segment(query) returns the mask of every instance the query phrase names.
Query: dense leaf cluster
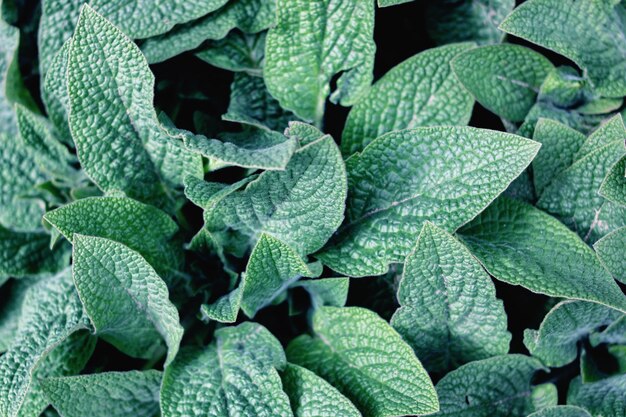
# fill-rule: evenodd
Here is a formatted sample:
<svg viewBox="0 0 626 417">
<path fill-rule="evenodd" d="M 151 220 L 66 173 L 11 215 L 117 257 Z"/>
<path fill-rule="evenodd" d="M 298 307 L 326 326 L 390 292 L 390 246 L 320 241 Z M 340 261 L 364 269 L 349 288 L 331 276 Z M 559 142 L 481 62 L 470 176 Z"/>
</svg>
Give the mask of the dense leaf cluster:
<svg viewBox="0 0 626 417">
<path fill-rule="evenodd" d="M 483 0 L 138 0 L 0 0 L 0 417 L 156 417 L 387 417 L 417 415 L 481 417 L 626 417 L 626 239 L 626 0 Z M 421 18 L 402 33 L 418 33 L 431 43 L 384 72 L 378 67 L 395 45 L 412 41 L 380 34 L 398 32 L 383 14 L 394 9 Z"/>
</svg>

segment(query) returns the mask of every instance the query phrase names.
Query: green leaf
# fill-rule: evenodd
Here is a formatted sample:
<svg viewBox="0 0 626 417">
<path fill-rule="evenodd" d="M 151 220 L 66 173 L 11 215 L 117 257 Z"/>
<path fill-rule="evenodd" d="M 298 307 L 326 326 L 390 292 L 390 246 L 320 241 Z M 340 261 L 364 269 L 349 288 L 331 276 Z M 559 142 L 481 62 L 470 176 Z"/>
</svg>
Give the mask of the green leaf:
<svg viewBox="0 0 626 417">
<path fill-rule="evenodd" d="M 535 103 L 539 89 L 547 75 L 554 68 L 549 60 L 540 54 L 528 48 L 512 44 L 503 44 L 499 45 L 486 46 L 466 52 L 455 59 L 452 64 L 455 73 L 464 86 L 471 92 L 479 103 L 497 115 L 513 122 L 522 122 Z"/>
<path fill-rule="evenodd" d="M 0 353 L 6 352 L 10 347 L 18 331 L 18 327 L 21 314 L 23 301 L 29 288 L 36 282 L 36 279 L 21 279 L 17 280 L 11 280 L 0 289 L 0 294 L 5 301 L 0 307 Z"/>
<path fill-rule="evenodd" d="M 272 97 L 269 93 L 262 78 L 240 73 L 235 74 L 231 89 L 230 101 L 227 113 L 222 116 L 224 120 L 243 123 L 256 127 L 279 131 L 284 131 L 287 127 L 290 121 L 297 120 L 296 116 L 292 113 L 281 108 L 277 100 Z"/>
<path fill-rule="evenodd" d="M 282 382 L 290 400 L 292 409 L 294 413 L 294 417 L 324 417 L 328 416 L 343 417 L 361 417 L 361 414 L 348 399 L 343 396 L 339 391 L 323 379 L 307 369 L 289 363 L 282 374 Z"/>
<path fill-rule="evenodd" d="M 276 0 L 230 0 L 225 6 L 216 11 L 191 22 L 176 27 L 172 30 L 162 35 L 148 39 L 141 46 L 143 52 L 150 63 L 158 63 L 190 50 L 195 49 L 207 40 L 217 40 L 225 38 L 231 30 L 237 28 L 244 33 L 251 34 L 260 32 L 274 25 L 276 18 Z"/>
<path fill-rule="evenodd" d="M 548 407 L 533 413 L 527 417 L 592 417 L 587 411 L 582 408 L 574 406 L 564 405 L 562 406 L 558 406 Z"/>
<path fill-rule="evenodd" d="M 264 57 L 266 32 L 262 32 L 255 34 L 247 34 L 237 30 L 232 30 L 225 38 L 213 41 L 209 41 L 208 44 L 195 54 L 198 58 L 216 67 L 236 72 L 243 72 L 258 77 L 262 76 L 262 70 Z M 234 90 L 235 82 L 230 90 Z"/>
<path fill-rule="evenodd" d="M 626 312 L 626 298 L 608 272 L 602 267 L 594 253 L 578 236 L 553 217 L 525 203 L 506 198 L 500 198 L 460 231 L 462 239 L 491 275 L 497 279 L 515 285 L 520 285 L 534 292 L 556 297 L 562 297 L 595 302 Z"/>
<path fill-rule="evenodd" d="M 13 107 L 13 102 L 7 93 L 12 87 L 12 74 L 16 71 L 17 65 L 17 52 L 19 44 L 19 29 L 9 25 L 4 20 L 0 19 L 0 55 L 0 133 L 8 134 L 12 135 L 18 132 Z"/>
<path fill-rule="evenodd" d="M 138 417 L 153 417 L 159 411 L 159 391 L 162 373 L 154 370 L 145 371 L 109 372 L 95 374 L 45 379 L 41 382 L 44 393 L 54 408 L 65 417 L 82 417 L 88 415 L 94 417 L 119 417 L 131 415 Z"/>
<path fill-rule="evenodd" d="M 406 60 L 393 68 L 374 84 L 367 95 L 353 107 L 349 114 L 343 132 L 341 146 L 343 154 L 347 156 L 362 150 L 376 138 L 391 131 L 422 126 L 451 125 L 466 125 L 470 119 L 474 102 L 471 96 L 464 88 L 451 68 L 450 63 L 454 57 L 472 48 L 473 44 L 465 43 L 445 46 L 424 51 Z"/>
<path fill-rule="evenodd" d="M 29 289 L 24 299 L 18 331 L 11 347 L 0 359 L 0 415 L 8 417 L 16 417 L 23 405 L 36 400 L 31 397 L 34 383 L 34 375 L 42 361 L 46 364 L 46 356 L 75 332 L 81 329 L 87 329 L 88 325 L 80 300 L 74 288 L 69 270 L 65 270 L 57 275 L 43 279 Z M 70 362 L 74 359 L 68 355 L 64 360 Z"/>
<path fill-rule="evenodd" d="M 12 231 L 0 226 L 0 275 L 4 275 L 16 277 L 20 277 L 49 274 L 58 272 L 69 265 L 70 252 L 67 245 L 60 245 L 54 248 L 50 248 L 50 235 L 42 232 L 18 232 Z"/>
<path fill-rule="evenodd" d="M 610 271 L 614 278 L 625 284 L 626 282 L 626 257 L 624 256 L 626 252 L 626 227 L 623 227 L 608 234 L 594 244 L 594 248 L 602 264 Z"/>
<path fill-rule="evenodd" d="M 540 144 L 511 134 L 468 127 L 434 127 L 412 129 L 388 133 L 371 142 L 362 153 L 353 155 L 347 162 L 349 191 L 347 205 L 346 221 L 330 245 L 316 257 L 335 271 L 350 276 L 384 275 L 390 263 L 403 261 L 412 248 L 424 222 L 430 221 L 447 231 L 453 231 L 473 218 L 488 205 L 525 169 L 536 154 Z"/>
<path fill-rule="evenodd" d="M 208 158 L 215 167 L 232 166 L 237 166 L 249 168 L 273 170 L 284 170 L 297 147 L 296 141 L 279 133 L 262 129 L 255 129 L 237 133 L 225 133 L 221 135 L 221 140 L 209 139 L 202 135 L 196 135 L 184 132 L 184 143 L 187 148 Z"/>
<path fill-rule="evenodd" d="M 341 223 L 343 219 L 344 205 L 347 190 L 344 164 L 339 151 L 332 138 L 327 135 L 302 147 L 295 152 L 284 171 L 265 171 L 240 191 L 230 191 L 211 207 L 205 207 L 205 227 L 222 246 L 238 246 L 234 242 L 254 243 L 263 232 L 286 243 L 302 255 L 309 254 L 321 248 Z"/>
<path fill-rule="evenodd" d="M 67 86 L 67 69 L 71 39 L 68 39 L 51 59 L 48 71 L 45 75 L 42 88 L 41 97 L 46 109 L 50 121 L 60 136 L 60 139 L 65 143 L 69 143 L 73 144 L 72 137 L 69 127 L 68 111 L 69 107 L 69 98 Z"/>
<path fill-rule="evenodd" d="M 438 411 L 437 395 L 428 375 L 411 349 L 393 329 L 386 322 L 373 312 L 359 307 L 338 308 L 334 307 L 320 307 L 313 316 L 313 326 L 316 336 L 302 335 L 292 341 L 287 348 L 287 355 L 290 362 L 306 367 L 328 381 L 355 403 L 365 417 L 388 417 L 409 414 L 429 414 Z"/>
<path fill-rule="evenodd" d="M 162 181 L 169 186 L 181 185 L 185 174 L 174 168 L 180 165 L 196 167 L 192 171 L 198 176 L 202 175 L 201 157 L 185 151 L 179 139 L 170 137 L 158 121 L 152 104 L 153 98 L 154 78 L 140 50 L 118 29 L 88 6 L 84 6 L 69 50 L 68 80 L 70 111 L 70 125 L 81 164 L 87 175 L 104 191 L 122 190 L 130 197 L 162 206 L 168 206 Z M 105 107 L 107 112 L 96 109 Z"/>
<path fill-rule="evenodd" d="M 558 391 L 557 387 L 552 383 L 549 382 L 533 386 L 531 395 L 533 404 L 535 410 L 539 410 L 548 407 L 556 406 L 558 403 Z"/>
<path fill-rule="evenodd" d="M 102 237 L 121 243 L 140 254 L 156 269 L 165 274 L 171 273 L 179 267 L 181 252 L 174 237 L 178 230 L 176 223 L 166 214 L 155 207 L 141 203 L 132 199 L 123 197 L 88 197 L 63 206 L 45 214 L 44 219 L 53 226 L 71 242 L 74 238 L 74 234 Z"/>
<path fill-rule="evenodd" d="M 607 97 L 621 97 L 626 95 L 626 43 L 620 41 L 625 37 L 624 26 L 624 5 L 617 0 L 585 1 L 531 0 L 516 8 L 499 27 L 504 31 L 550 49 L 571 59 L 587 73 L 598 93 Z"/>
<path fill-rule="evenodd" d="M 167 345 L 168 349 L 165 365 L 171 363 L 177 353 L 183 332 L 175 305 L 170 302 L 166 285 L 141 255 L 120 243 L 107 239 L 73 234 L 73 274 L 76 287 L 97 334 L 105 340 L 130 356 L 148 359 L 161 352 L 163 339 Z"/>
<path fill-rule="evenodd" d="M 242 284 L 227 294 L 219 298 L 211 304 L 203 304 L 200 309 L 202 320 L 206 322 L 213 320 L 222 323 L 234 323 L 237 319 L 238 314 L 241 307 L 242 297 L 245 278 L 242 278 Z"/>
<path fill-rule="evenodd" d="M 611 344 L 622 344 L 626 345 L 626 316 L 622 316 L 621 318 L 615 321 L 608 326 L 602 332 L 591 334 L 590 339 L 591 345 L 595 347 L 602 343 Z"/>
<path fill-rule="evenodd" d="M 377 0 L 378 7 L 385 7 L 397 5 L 410 2 L 414 0 Z"/>
<path fill-rule="evenodd" d="M 565 301 L 556 305 L 545 317 L 538 330 L 524 330 L 524 343 L 531 355 L 536 357 L 549 367 L 561 367 L 575 360 L 578 354 L 578 344 L 597 329 L 610 324 L 622 316 L 618 311 L 596 304 L 579 301 Z"/>
<path fill-rule="evenodd" d="M 322 2 L 313 2 L 306 0 L 277 0 L 277 25 L 269 30 L 266 41 L 266 51 L 264 77 L 269 91 L 280 103 L 282 107 L 292 111 L 299 117 L 320 126 L 323 119 L 326 100 L 329 95 L 332 102 L 347 106 L 353 105 L 366 94 L 373 78 L 373 70 L 375 46 L 373 39 L 374 19 L 374 1 L 350 0 L 330 0 Z M 331 79 L 337 74 L 341 74 L 336 82 L 337 89 L 331 92 Z"/>
<path fill-rule="evenodd" d="M 559 173 L 572 165 L 579 150 L 586 139 L 583 134 L 561 123 L 548 119 L 539 119 L 532 138 L 543 145 L 532 164 L 534 185 L 538 194 L 541 195 L 543 191 Z"/>
<path fill-rule="evenodd" d="M 303 277 L 312 277 L 316 275 L 312 272 L 296 251 L 283 242 L 267 234 L 261 234 L 249 258 L 245 274 L 245 279 L 242 283 L 243 291 L 241 303 L 241 308 L 248 317 L 254 317 L 259 310 L 268 305 L 294 282 Z"/>
<path fill-rule="evenodd" d="M 391 324 L 413 348 L 427 370 L 431 372 L 445 372 L 468 362 L 508 353 L 511 335 L 507 330 L 506 314 L 501 301 L 496 298 L 494 285 L 481 266 L 465 247 L 452 236 L 426 221 L 412 251 L 405 260 L 404 270 L 397 295 L 400 306 L 391 319 Z"/>
<path fill-rule="evenodd" d="M 592 416 L 613 417 L 623 417 L 625 414 L 624 399 L 626 396 L 626 373 L 608 378 L 592 383 L 582 384 L 580 378 L 578 378 L 571 382 L 567 398 L 567 403 L 573 405 L 585 408 Z"/>
<path fill-rule="evenodd" d="M 501 42 L 505 34 L 498 29 L 499 25 L 515 6 L 515 0 L 441 0 L 429 3 L 426 13 L 426 25 L 428 33 L 433 40 L 438 44 L 466 41 L 473 41 L 479 44 L 493 44 Z"/>
<path fill-rule="evenodd" d="M 626 207 L 626 156 L 623 156 L 611 169 L 603 181 L 599 190 L 599 194 L 606 199 Z"/>
<path fill-rule="evenodd" d="M 183 349 L 171 366 L 165 369 L 161 391 L 161 408 L 163 417 L 194 417 L 217 416 L 266 417 L 292 417 L 289 400 L 282 390 L 282 383 L 275 368 L 283 369 L 286 364 L 284 353 L 280 344 L 264 327 L 254 323 L 247 322 L 235 327 L 225 327 L 216 332 L 216 342 L 203 349 Z"/>
<path fill-rule="evenodd" d="M 436 416 L 499 417 L 524 417 L 534 410 L 531 398 L 531 379 L 536 371 L 544 369 L 538 360 L 525 356 L 516 354 L 495 357 L 469 363 L 449 373 L 440 380 L 436 386 L 440 401 L 441 412 Z"/>
<path fill-rule="evenodd" d="M 345 306 L 347 299 L 349 287 L 349 278 L 345 277 L 340 277 L 338 278 L 321 278 L 309 280 L 301 280 L 292 285 L 291 288 L 295 288 L 302 287 L 310 294 L 313 306 L 318 307 L 327 305 L 330 306 L 341 307 Z"/>
</svg>

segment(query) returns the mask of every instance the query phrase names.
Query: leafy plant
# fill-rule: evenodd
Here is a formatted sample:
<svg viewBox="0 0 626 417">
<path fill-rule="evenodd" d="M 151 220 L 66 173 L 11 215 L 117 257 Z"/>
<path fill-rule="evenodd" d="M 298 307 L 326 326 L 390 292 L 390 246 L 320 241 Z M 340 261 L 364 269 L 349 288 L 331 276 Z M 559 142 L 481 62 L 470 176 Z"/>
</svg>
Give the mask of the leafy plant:
<svg viewBox="0 0 626 417">
<path fill-rule="evenodd" d="M 167 417 L 387 417 L 421 415 L 480 417 L 626 417 L 626 109 L 626 0 L 526 0 L 365 0 L 89 0 L 0 0 L 0 417 L 162 416 Z"/>
</svg>

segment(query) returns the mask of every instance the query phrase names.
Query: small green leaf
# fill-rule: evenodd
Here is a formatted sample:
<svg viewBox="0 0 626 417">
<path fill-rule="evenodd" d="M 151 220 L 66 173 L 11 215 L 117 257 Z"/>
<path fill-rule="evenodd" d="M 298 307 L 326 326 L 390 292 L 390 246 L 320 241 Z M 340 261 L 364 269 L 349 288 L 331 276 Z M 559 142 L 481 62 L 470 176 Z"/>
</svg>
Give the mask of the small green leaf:
<svg viewBox="0 0 626 417">
<path fill-rule="evenodd" d="M 68 39 L 52 58 L 47 72 L 44 78 L 42 90 L 42 100 L 51 123 L 59 134 L 61 140 L 65 143 L 73 144 L 72 137 L 69 127 L 68 111 L 69 107 L 69 97 L 67 87 L 67 69 L 71 39 Z"/>
<path fill-rule="evenodd" d="M 310 295 L 312 300 L 312 304 L 316 307 L 325 306 L 343 307 L 346 303 L 348 295 L 349 285 L 349 278 L 345 277 L 340 277 L 336 278 L 322 278 L 306 280 L 301 280 L 292 285 L 291 288 L 303 287 Z"/>
<path fill-rule="evenodd" d="M 592 417 L 587 411 L 580 407 L 564 405 L 565 406 L 559 406 L 547 407 L 541 410 L 528 415 L 528 417 Z"/>
<path fill-rule="evenodd" d="M 239 30 L 233 30 L 224 38 L 219 40 L 211 41 L 199 51 L 195 55 L 200 59 L 216 67 L 236 72 L 243 72 L 258 77 L 262 76 L 262 71 L 265 47 L 265 40 L 267 32 L 262 32 L 255 34 L 248 34 L 244 33 Z M 234 90 L 235 82 L 230 90 Z"/>
<path fill-rule="evenodd" d="M 289 361 L 308 368 L 329 382 L 355 403 L 365 417 L 388 417 L 409 414 L 429 414 L 438 411 L 437 395 L 428 375 L 411 349 L 393 329 L 386 322 L 373 312 L 359 307 L 338 308 L 334 307 L 321 307 L 316 312 L 313 318 L 314 337 L 303 335 L 293 340 L 286 349 Z"/>
<path fill-rule="evenodd" d="M 410 2 L 414 0 L 377 0 L 378 7 L 385 7 L 397 5 Z"/>
<path fill-rule="evenodd" d="M 349 191 L 347 203 L 346 221 L 337 233 L 331 244 L 316 256 L 327 266 L 345 275 L 354 276 L 380 275 L 386 272 L 390 263 L 403 261 L 412 248 L 425 221 L 430 221 L 447 231 L 453 231 L 473 218 L 495 199 L 528 165 L 536 154 L 540 144 L 511 134 L 468 127 L 433 127 L 402 130 L 385 134 L 369 144 L 362 153 L 353 155 L 347 162 Z"/>
<path fill-rule="evenodd" d="M 200 310 L 203 322 L 212 320 L 222 323 L 234 323 L 237 319 L 241 304 L 243 292 L 243 281 L 246 278 L 242 278 L 242 284 L 227 294 L 219 298 L 211 304 L 203 304 Z"/>
<path fill-rule="evenodd" d="M 290 399 L 292 409 L 294 413 L 294 417 L 324 417 L 328 416 L 341 417 L 361 417 L 361 414 L 348 399 L 343 396 L 339 391 L 323 379 L 312 372 L 306 369 L 296 365 L 288 364 L 281 376 L 284 388 Z"/>
<path fill-rule="evenodd" d="M 506 314 L 501 301 L 495 298 L 495 287 L 481 266 L 465 247 L 452 236 L 426 221 L 411 254 L 406 259 L 397 295 L 400 306 L 391 319 L 391 324 L 413 348 L 427 370 L 431 372 L 445 372 L 468 362 L 508 353 L 511 335 L 507 330 Z"/>
<path fill-rule="evenodd" d="M 538 360 L 525 356 L 516 354 L 494 357 L 469 363 L 449 373 L 440 380 L 436 387 L 440 400 L 441 412 L 436 416 L 497 417 L 524 417 L 534 410 L 531 398 L 531 379 L 536 371 L 544 369 Z"/>
<path fill-rule="evenodd" d="M 626 345 L 626 316 L 622 316 L 621 318 L 615 321 L 608 326 L 602 332 L 591 334 L 590 339 L 591 345 L 595 347 L 602 343 L 611 344 L 619 344 Z"/>
<path fill-rule="evenodd" d="M 75 284 L 86 311 L 94 326 L 96 334 L 130 356 L 148 359 L 161 352 L 162 340 L 166 342 L 168 349 L 166 367 L 176 356 L 183 333 L 176 308 L 170 302 L 166 285 L 142 256 L 138 253 L 121 244 L 108 239 L 73 234 L 73 274 Z"/>
<path fill-rule="evenodd" d="M 594 248 L 600 260 L 616 279 L 623 283 L 626 283 L 626 227 L 623 227 L 608 234 L 594 244 Z"/>
<path fill-rule="evenodd" d="M 457 77 L 453 72 L 450 63 L 454 57 L 472 48 L 474 44 L 464 43 L 445 46 L 424 51 L 406 60 L 393 68 L 374 84 L 367 95 L 353 107 L 348 116 L 343 132 L 341 146 L 343 154 L 347 156 L 362 150 L 372 141 L 383 134 L 396 130 L 425 126 L 450 125 L 466 125 L 470 119 L 474 102 L 470 94 L 465 90 Z"/>
<path fill-rule="evenodd" d="M 373 70 L 375 46 L 373 39 L 374 19 L 374 3 L 369 0 L 330 0 L 322 2 L 312 2 L 308 0 L 277 0 L 277 25 L 269 30 L 266 41 L 264 77 L 269 91 L 280 103 L 283 108 L 293 111 L 297 116 L 320 126 L 323 119 L 326 100 L 329 95 L 332 102 L 347 106 L 354 104 L 366 94 L 373 78 Z M 331 92 L 330 82 L 335 74 L 341 74 L 336 82 L 337 88 Z"/>
<path fill-rule="evenodd" d="M 626 207 L 626 156 L 623 156 L 611 169 L 603 181 L 599 190 L 599 194 L 606 199 Z"/>
<path fill-rule="evenodd" d="M 99 417 L 121 417 L 130 415 L 138 417 L 152 417 L 159 411 L 159 391 L 162 373 L 154 370 L 146 371 L 108 372 L 102 373 L 67 377 L 45 378 L 41 383 L 45 395 L 55 409 L 65 417 L 82 417 L 86 416 Z"/>
<path fill-rule="evenodd" d="M 254 323 L 247 322 L 235 327 L 225 327 L 216 332 L 216 342 L 203 349 L 183 349 L 171 366 L 165 369 L 161 391 L 161 408 L 163 417 L 195 417 L 236 415 L 243 417 L 292 417 L 288 396 L 282 391 L 282 383 L 275 368 L 283 369 L 286 364 L 284 353 L 280 344 L 264 327 Z"/>
<path fill-rule="evenodd" d="M 520 285 L 532 291 L 554 297 L 562 297 L 599 303 L 626 312 L 626 298 L 608 272 L 604 269 L 591 249 L 573 232 L 568 229 L 556 219 L 528 204 L 507 198 L 500 198 L 460 231 L 463 240 L 492 276 L 509 284 Z"/>
<path fill-rule="evenodd" d="M 534 104 L 541 85 L 553 66 L 547 58 L 529 48 L 512 44 L 502 44 L 500 45 L 486 46 L 465 52 L 453 61 L 452 66 L 458 78 L 463 84 L 474 96 L 479 103 L 494 113 L 512 122 L 522 122 Z"/>
<path fill-rule="evenodd" d="M 625 408 L 624 398 L 626 398 L 626 373 L 608 378 L 592 383 L 582 384 L 580 378 L 571 381 L 567 397 L 567 403 L 573 405 L 581 407 L 589 411 L 593 416 L 610 417 L 623 417 Z"/>
<path fill-rule="evenodd" d="M 539 359 L 546 365 L 552 367 L 561 367 L 575 360 L 578 354 L 578 343 L 586 338 L 598 328 L 609 325 L 622 316 L 619 312 L 601 305 L 579 301 L 565 301 L 558 304 L 547 314 L 538 330 L 527 329 L 524 333 L 524 343 L 531 354 Z"/>
<path fill-rule="evenodd" d="M 6 301 L 0 307 L 0 353 L 6 352 L 10 347 L 18 331 L 18 327 L 22 309 L 22 305 L 28 290 L 36 281 L 36 279 L 26 279 L 11 280 L 0 289 L 0 293 Z"/>
<path fill-rule="evenodd" d="M 621 97 L 626 95 L 626 43 L 622 42 L 625 36 L 624 25 L 624 7 L 619 0 L 581 1 L 531 0 L 516 8 L 499 27 L 504 31 L 532 42 L 561 54 L 571 59 L 587 72 L 598 93 L 608 97 Z"/>
<path fill-rule="evenodd" d="M 533 405 L 535 410 L 539 410 L 548 407 L 556 406 L 558 403 L 558 391 L 557 387 L 552 383 L 548 382 L 541 384 L 533 386 L 531 397 L 532 396 Z"/>
</svg>

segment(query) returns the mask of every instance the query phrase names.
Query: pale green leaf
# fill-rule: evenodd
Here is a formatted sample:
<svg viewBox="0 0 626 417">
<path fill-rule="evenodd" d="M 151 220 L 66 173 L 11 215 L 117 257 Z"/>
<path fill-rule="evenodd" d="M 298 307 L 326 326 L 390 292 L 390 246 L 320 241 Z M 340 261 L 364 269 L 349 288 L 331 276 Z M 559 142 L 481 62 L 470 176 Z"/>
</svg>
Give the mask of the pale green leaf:
<svg viewBox="0 0 626 417">
<path fill-rule="evenodd" d="M 412 248 L 425 221 L 430 221 L 447 231 L 453 231 L 473 218 L 495 199 L 530 163 L 540 147 L 538 143 L 511 134 L 468 127 L 434 127 L 403 130 L 385 134 L 369 144 L 362 153 L 353 155 L 347 162 L 349 190 L 345 223 L 339 230 L 331 245 L 315 256 L 335 271 L 351 276 L 384 275 L 390 263 L 403 261 Z"/>
<path fill-rule="evenodd" d="M 378 7 L 386 7 L 406 3 L 413 1 L 414 0 L 377 0 Z"/>
<path fill-rule="evenodd" d="M 535 372 L 543 368 L 540 362 L 529 357 L 515 354 L 495 357 L 469 363 L 449 373 L 440 380 L 436 387 L 440 400 L 441 412 L 436 416 L 491 417 L 524 417 L 534 410 L 531 398 L 531 380 Z"/>
<path fill-rule="evenodd" d="M 405 260 L 404 271 L 398 287 L 397 295 L 400 306 L 391 319 L 391 324 L 413 348 L 425 367 L 431 372 L 446 372 L 468 362 L 508 353 L 511 336 L 507 329 L 507 317 L 501 301 L 496 298 L 494 285 L 479 263 L 462 244 L 449 234 L 426 221 L 413 250 Z"/>
<path fill-rule="evenodd" d="M 502 44 L 500 45 L 486 46 L 465 52 L 453 61 L 452 66 L 458 78 L 463 84 L 474 96 L 479 103 L 494 113 L 512 122 L 518 122 L 523 121 L 535 102 L 541 85 L 553 66 L 547 58 L 529 48 L 512 44 Z"/>
<path fill-rule="evenodd" d="M 626 156 L 624 156 L 613 166 L 603 181 L 599 190 L 599 194 L 606 199 L 626 207 Z"/>
<path fill-rule="evenodd" d="M 361 413 L 356 409 L 354 405 L 330 384 L 312 372 L 306 369 L 289 363 L 282 374 L 282 380 L 284 388 L 290 399 L 294 417 L 326 417 L 330 416 L 339 417 L 361 417 Z"/>
<path fill-rule="evenodd" d="M 223 39 L 208 42 L 202 49 L 194 54 L 200 59 L 216 67 L 236 72 L 242 72 L 259 77 L 262 76 L 262 70 L 264 57 L 266 32 L 262 32 L 254 34 L 247 34 L 237 30 L 233 30 Z M 234 90 L 235 83 L 232 88 Z"/>
<path fill-rule="evenodd" d="M 69 98 L 67 86 L 67 69 L 71 39 L 68 39 L 51 59 L 49 68 L 43 80 L 42 95 L 42 100 L 45 106 L 50 121 L 65 143 L 70 142 L 73 144 L 72 137 L 69 127 L 68 111 L 69 107 Z"/>
<path fill-rule="evenodd" d="M 85 375 L 65 377 L 47 378 L 41 381 L 43 391 L 54 408 L 65 417 L 122 417 L 131 415 L 137 417 L 154 417 L 159 411 L 159 391 L 162 373 L 154 370 L 145 371 L 109 372 Z"/>
<path fill-rule="evenodd" d="M 18 132 L 13 107 L 13 102 L 7 93 L 10 87 L 11 79 L 17 65 L 17 51 L 19 44 L 19 29 L 9 25 L 4 20 L 0 19 L 0 133 L 12 135 Z"/>
<path fill-rule="evenodd" d="M 406 60 L 393 68 L 374 84 L 367 95 L 350 110 L 343 132 L 341 146 L 343 154 L 347 156 L 362 150 L 372 141 L 381 135 L 391 131 L 422 126 L 451 125 L 466 125 L 470 120 L 474 101 L 453 72 L 450 63 L 454 57 L 472 48 L 473 44 L 465 43 L 445 46 L 424 51 Z"/>
<path fill-rule="evenodd" d="M 626 345 L 626 316 L 622 316 L 621 318 L 615 321 L 608 326 L 602 332 L 591 334 L 590 339 L 591 345 L 595 347 L 602 343 L 611 344 L 617 344 Z"/>
<path fill-rule="evenodd" d="M 234 323 L 237 319 L 238 314 L 241 306 L 244 282 L 245 278 L 242 278 L 242 283 L 237 288 L 219 298 L 210 304 L 203 304 L 200 309 L 202 320 L 207 322 L 212 320 L 222 323 Z"/>
<path fill-rule="evenodd" d="M 358 407 L 365 417 L 387 417 L 410 414 L 429 414 L 438 411 L 437 395 L 428 375 L 411 349 L 402 339 L 398 333 L 374 312 L 358 307 L 321 307 L 316 312 L 313 318 L 314 337 L 303 335 L 293 340 L 286 349 L 289 361 L 309 369 L 328 381 L 352 401 Z"/>
<path fill-rule="evenodd" d="M 532 400 L 535 410 L 539 410 L 548 407 L 556 406 L 558 403 L 558 391 L 557 387 L 552 383 L 549 382 L 533 386 L 532 391 Z"/>
<path fill-rule="evenodd" d="M 529 204 L 506 198 L 500 198 L 460 231 L 463 240 L 492 276 L 509 284 L 520 285 L 534 292 L 552 296 L 596 302 L 626 312 L 626 298 L 608 272 L 603 267 L 592 250 L 573 232 L 568 229 L 556 219 Z"/>
<path fill-rule="evenodd" d="M 619 4 L 619 0 L 593 0 L 577 1 L 531 0 L 518 7 L 499 27 L 504 31 L 550 49 L 571 59 L 584 69 L 593 83 L 598 93 L 608 97 L 621 97 L 626 95 L 626 38 L 624 23 L 626 11 L 623 4 Z"/>
<path fill-rule="evenodd" d="M 290 286 L 293 288 L 303 287 L 310 295 L 312 300 L 312 304 L 316 307 L 328 305 L 329 306 L 342 307 L 346 304 L 349 287 L 349 278 L 345 277 L 340 277 L 336 278 L 322 278 L 305 280 L 301 280 Z"/>
<path fill-rule="evenodd" d="M 597 329 L 612 323 L 623 315 L 617 311 L 600 305 L 581 301 L 565 301 L 558 304 L 547 314 L 538 330 L 527 329 L 524 333 L 524 343 L 531 354 L 539 359 L 546 365 L 552 367 L 561 367 L 575 360 L 578 354 L 578 344 L 587 338 Z"/>
<path fill-rule="evenodd" d="M 119 243 L 108 239 L 73 234 L 73 274 L 75 284 L 86 311 L 98 335 L 128 355 L 148 359 L 162 351 L 162 339 L 167 344 L 168 350 L 165 365 L 169 364 L 176 356 L 183 333 L 176 308 L 169 300 L 168 290 L 165 284 L 148 263 L 140 254 Z"/>
<path fill-rule="evenodd" d="M 0 288 L 0 292 L 2 299 L 7 300 L 0 307 L 0 353 L 3 353 L 9 349 L 18 331 L 18 326 L 21 315 L 23 301 L 29 288 L 36 282 L 36 279 L 26 279 L 10 280 Z"/>
<path fill-rule="evenodd" d="M 626 283 L 626 227 L 623 227 L 608 234 L 594 244 L 594 248 L 600 260 L 616 279 L 623 283 Z"/>
<path fill-rule="evenodd" d="M 323 119 L 326 100 L 330 96 L 331 101 L 346 106 L 353 105 L 366 94 L 373 78 L 373 70 L 375 46 L 373 39 L 374 19 L 374 0 L 327 0 L 322 2 L 305 0 L 277 0 L 277 25 L 270 29 L 267 36 L 264 76 L 269 92 L 280 102 L 282 107 L 292 111 L 299 117 L 320 126 Z M 331 92 L 330 81 L 337 74 L 341 74 L 336 82 L 336 90 Z"/>
<path fill-rule="evenodd" d="M 626 416 L 626 374 L 621 374 L 592 383 L 582 384 L 580 378 L 571 381 L 567 397 L 567 403 L 584 408 L 589 411 L 592 416 L 597 417 L 622 417 Z"/>
<path fill-rule="evenodd" d="M 547 407 L 543 409 L 528 415 L 528 417 L 592 417 L 587 411 L 582 408 L 574 406 L 564 405 L 560 406 Z"/>
</svg>

